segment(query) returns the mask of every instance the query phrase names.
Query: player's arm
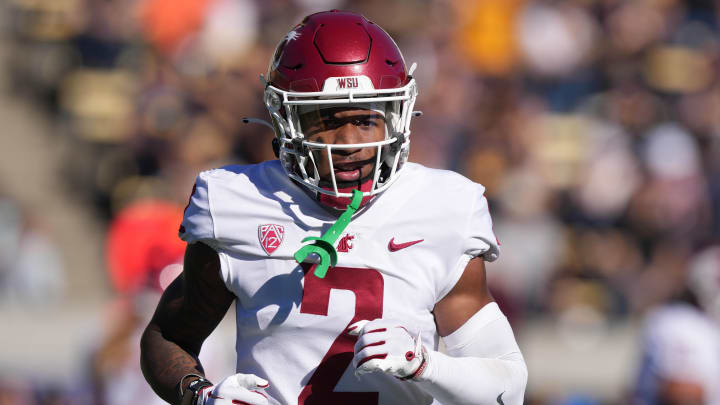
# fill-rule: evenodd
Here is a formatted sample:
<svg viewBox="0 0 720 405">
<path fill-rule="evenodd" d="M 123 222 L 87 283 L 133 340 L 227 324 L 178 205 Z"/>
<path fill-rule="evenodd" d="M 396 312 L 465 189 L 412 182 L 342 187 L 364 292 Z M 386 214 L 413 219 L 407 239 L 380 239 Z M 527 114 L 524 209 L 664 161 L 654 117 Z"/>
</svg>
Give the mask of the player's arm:
<svg viewBox="0 0 720 405">
<path fill-rule="evenodd" d="M 220 276 L 218 255 L 213 249 L 202 243 L 188 244 L 185 255 L 183 273 L 166 289 L 154 314 L 141 339 L 141 368 L 146 379 L 156 393 L 166 401 L 172 404 L 179 404 L 181 400 L 179 383 L 182 377 L 188 374 L 205 375 L 198 358 L 202 343 L 217 326 L 228 310 L 235 297 L 226 287 Z M 184 387 L 191 381 L 191 377 L 184 380 Z"/>
<path fill-rule="evenodd" d="M 440 337 L 445 337 L 456 331 L 481 309 L 494 301 L 487 284 L 485 265 L 481 258 L 476 258 L 469 261 L 461 277 L 451 291 L 435 305 L 433 312 Z"/>
<path fill-rule="evenodd" d="M 406 380 L 412 380 L 440 402 L 447 405 L 460 404 L 522 405 L 527 378 L 527 369 L 508 321 L 493 301 L 487 286 L 484 261 L 478 257 L 469 261 L 460 279 L 449 293 L 438 302 L 433 310 L 438 330 L 446 345 L 446 354 L 425 349 L 416 338 L 401 324 L 391 320 L 376 320 L 352 325 L 350 333 L 361 335 L 355 347 L 354 363 L 358 373 L 382 371 Z"/>
<path fill-rule="evenodd" d="M 487 285 L 484 260 L 474 257 L 467 265 L 461 278 L 451 291 L 437 303 L 433 311 L 439 333 L 446 345 L 446 354 L 430 351 L 425 369 L 416 379 L 422 388 L 444 404 L 522 404 L 527 380 L 527 368 L 508 321 L 492 298 Z"/>
</svg>

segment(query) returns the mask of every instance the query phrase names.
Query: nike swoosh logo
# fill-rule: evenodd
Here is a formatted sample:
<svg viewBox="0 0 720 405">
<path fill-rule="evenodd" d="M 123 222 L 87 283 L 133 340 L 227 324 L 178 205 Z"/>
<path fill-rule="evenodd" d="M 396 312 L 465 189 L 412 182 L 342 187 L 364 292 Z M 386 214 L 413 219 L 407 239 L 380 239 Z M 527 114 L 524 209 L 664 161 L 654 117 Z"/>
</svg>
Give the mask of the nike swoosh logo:
<svg viewBox="0 0 720 405">
<path fill-rule="evenodd" d="M 394 242 L 394 238 L 393 238 L 389 241 L 388 245 L 388 249 L 392 252 L 393 252 L 406 248 L 424 241 L 424 239 L 423 239 L 412 241 L 401 243 L 396 243 Z"/>
<path fill-rule="evenodd" d="M 499 405 L 504 405 L 504 403 L 502 399 L 502 395 L 505 393 L 503 392 L 500 394 L 499 394 L 497 398 L 496 399 L 496 400 Z"/>
</svg>

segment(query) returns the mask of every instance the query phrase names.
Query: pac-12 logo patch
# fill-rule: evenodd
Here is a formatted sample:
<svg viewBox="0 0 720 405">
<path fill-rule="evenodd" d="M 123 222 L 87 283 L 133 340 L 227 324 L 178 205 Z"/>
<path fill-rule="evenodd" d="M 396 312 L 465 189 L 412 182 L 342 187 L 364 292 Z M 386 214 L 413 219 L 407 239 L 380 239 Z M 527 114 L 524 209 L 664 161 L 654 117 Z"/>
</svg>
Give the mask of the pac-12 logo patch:
<svg viewBox="0 0 720 405">
<path fill-rule="evenodd" d="M 266 224 L 258 226 L 258 235 L 260 243 L 265 252 L 270 255 L 279 247 L 283 240 L 284 234 L 284 227 L 276 224 Z"/>
</svg>

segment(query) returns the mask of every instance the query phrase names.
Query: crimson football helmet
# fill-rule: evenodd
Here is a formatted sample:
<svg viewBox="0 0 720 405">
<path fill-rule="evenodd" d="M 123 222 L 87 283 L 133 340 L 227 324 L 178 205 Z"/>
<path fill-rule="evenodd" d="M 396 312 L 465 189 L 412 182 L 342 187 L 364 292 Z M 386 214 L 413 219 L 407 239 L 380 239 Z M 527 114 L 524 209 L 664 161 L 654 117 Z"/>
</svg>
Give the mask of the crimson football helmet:
<svg viewBox="0 0 720 405">
<path fill-rule="evenodd" d="M 309 15 L 289 32 L 278 45 L 269 66 L 267 78 L 263 78 L 265 89 L 264 102 L 270 114 L 278 145 L 276 151 L 289 177 L 314 191 L 321 202 L 339 199 L 348 202 L 354 187 L 363 191 L 364 201 L 388 188 L 395 180 L 398 172 L 408 158 L 410 139 L 410 120 L 415 113 L 413 109 L 417 93 L 416 83 L 412 75 L 415 65 L 407 72 L 402 54 L 393 39 L 380 27 L 359 14 L 333 10 Z M 313 108 L 318 108 L 349 106 L 381 112 L 385 117 L 385 139 L 381 141 L 355 144 L 326 144 L 305 140 L 299 114 Z M 358 186 L 348 188 L 339 186 L 332 169 L 332 152 L 336 150 L 368 147 L 377 148 L 373 174 Z M 325 149 L 331 172 L 331 181 L 321 181 L 316 161 Z"/>
</svg>

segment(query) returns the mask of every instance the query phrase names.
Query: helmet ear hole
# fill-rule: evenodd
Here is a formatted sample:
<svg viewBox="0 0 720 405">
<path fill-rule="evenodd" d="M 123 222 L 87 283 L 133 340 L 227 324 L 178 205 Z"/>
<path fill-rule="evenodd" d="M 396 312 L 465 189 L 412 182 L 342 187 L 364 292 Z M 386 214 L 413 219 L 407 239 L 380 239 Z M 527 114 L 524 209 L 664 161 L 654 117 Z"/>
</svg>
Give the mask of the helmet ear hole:
<svg viewBox="0 0 720 405">
<path fill-rule="evenodd" d="M 279 158 L 280 154 L 280 144 L 278 139 L 276 138 L 275 137 L 272 141 L 272 149 L 274 154 L 276 158 Z"/>
</svg>

